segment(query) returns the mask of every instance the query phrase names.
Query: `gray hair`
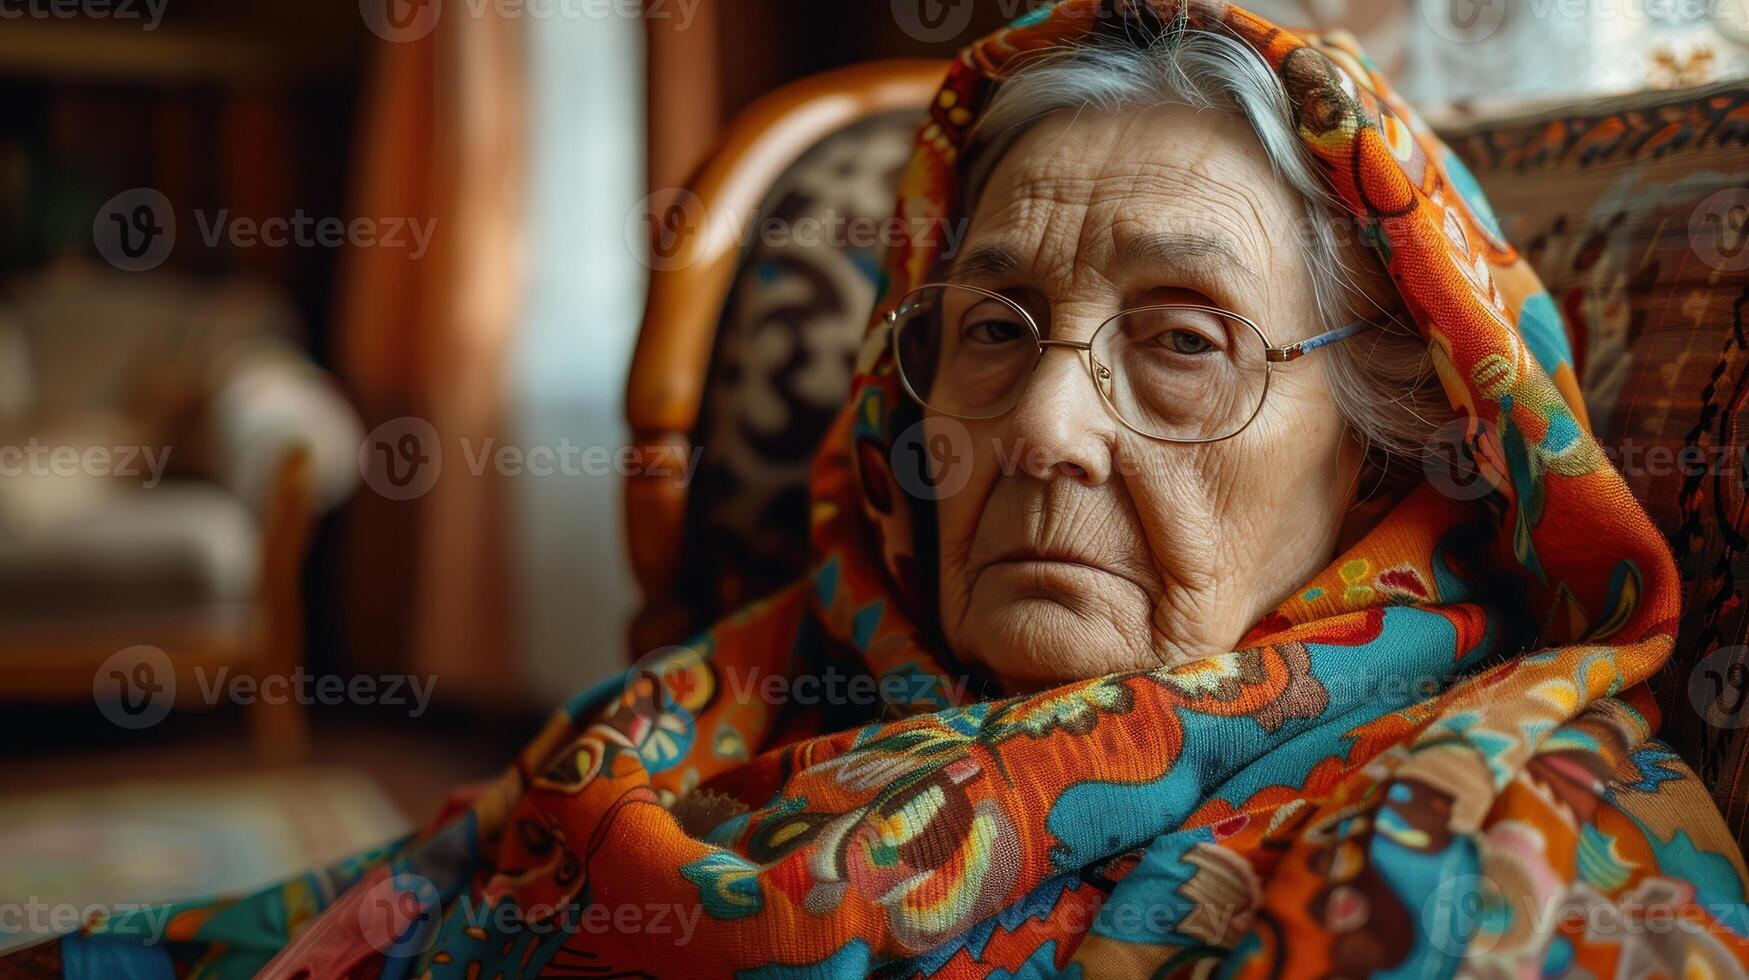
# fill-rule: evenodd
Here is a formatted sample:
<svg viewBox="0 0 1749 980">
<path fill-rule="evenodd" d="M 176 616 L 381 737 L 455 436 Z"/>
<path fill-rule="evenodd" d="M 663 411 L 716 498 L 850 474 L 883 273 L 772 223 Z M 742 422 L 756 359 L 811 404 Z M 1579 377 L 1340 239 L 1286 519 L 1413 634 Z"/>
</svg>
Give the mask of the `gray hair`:
<svg viewBox="0 0 1749 980">
<path fill-rule="evenodd" d="M 1336 406 L 1381 471 L 1380 481 L 1417 480 L 1432 435 L 1453 414 L 1419 334 L 1395 316 L 1388 315 L 1354 278 L 1337 235 L 1336 215 L 1347 215 L 1318 174 L 1312 154 L 1297 137 L 1293 109 L 1281 81 L 1251 47 L 1230 36 L 1202 30 L 1187 30 L 1153 39 L 1103 38 L 1055 49 L 1022 62 L 999 86 L 975 128 L 967 154 L 964 209 L 969 215 L 996 160 L 1023 132 L 1046 116 L 1063 110 L 1105 110 L 1173 104 L 1238 114 L 1249 122 L 1278 177 L 1298 192 L 1303 201 L 1310 240 L 1302 250 L 1324 330 L 1364 317 L 1380 324 L 1380 328 L 1326 349 L 1322 357 Z M 1415 461 L 1409 472 L 1390 473 L 1391 460 Z"/>
</svg>

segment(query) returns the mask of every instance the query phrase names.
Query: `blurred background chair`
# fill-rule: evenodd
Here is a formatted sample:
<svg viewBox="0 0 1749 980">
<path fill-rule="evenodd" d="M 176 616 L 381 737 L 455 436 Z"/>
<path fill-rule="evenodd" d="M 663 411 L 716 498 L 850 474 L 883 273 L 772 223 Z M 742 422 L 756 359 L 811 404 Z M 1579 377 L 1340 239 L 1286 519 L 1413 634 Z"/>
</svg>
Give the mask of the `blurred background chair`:
<svg viewBox="0 0 1749 980">
<path fill-rule="evenodd" d="M 1700 714 L 1713 697 L 1728 702 L 1748 694 L 1749 494 L 1745 494 L 1749 357 L 1744 318 L 1749 302 L 1749 88 L 1738 82 L 1561 105 L 1506 115 L 1446 114 L 1441 133 L 1470 166 L 1496 211 L 1503 232 L 1532 260 L 1568 327 L 1594 428 L 1673 545 L 1687 589 L 1677 652 L 1654 685 L 1665 715 L 1663 735 L 1702 776 L 1742 841 L 1749 842 L 1749 728 L 1708 724 Z M 682 639 L 726 612 L 801 575 L 807 566 L 807 471 L 812 452 L 842 402 L 880 273 L 880 250 L 731 234 L 773 214 L 790 220 L 829 213 L 886 218 L 918 117 L 945 68 L 941 63 L 890 61 L 822 75 L 781 88 L 738 117 L 684 196 L 669 204 L 667 228 L 690 230 L 666 244 L 672 259 L 652 273 L 647 313 L 629 376 L 628 419 L 641 446 L 703 450 L 698 474 L 690 487 L 652 472 L 632 477 L 626 488 L 627 534 L 644 601 L 631 632 L 633 654 Z M 1708 461 L 1704 473 L 1684 471 L 1677 463 L 1685 450 Z"/>
<path fill-rule="evenodd" d="M 0 698 L 87 702 L 116 680 L 100 669 L 113 654 L 141 645 L 162 649 L 177 675 L 174 692 L 178 706 L 200 706 L 214 677 L 294 677 L 303 656 L 302 562 L 315 517 L 350 493 L 356 480 L 360 424 L 329 378 L 298 352 L 296 319 L 275 291 L 242 282 L 201 283 L 176 277 L 138 277 L 79 259 L 65 259 L 8 282 L 0 300 L 0 444 L 9 447 L 0 486 Z M 258 698 L 250 709 L 258 754 L 281 762 L 301 756 L 306 727 L 296 698 Z M 142 677 L 139 681 L 169 688 L 167 678 Z"/>
</svg>

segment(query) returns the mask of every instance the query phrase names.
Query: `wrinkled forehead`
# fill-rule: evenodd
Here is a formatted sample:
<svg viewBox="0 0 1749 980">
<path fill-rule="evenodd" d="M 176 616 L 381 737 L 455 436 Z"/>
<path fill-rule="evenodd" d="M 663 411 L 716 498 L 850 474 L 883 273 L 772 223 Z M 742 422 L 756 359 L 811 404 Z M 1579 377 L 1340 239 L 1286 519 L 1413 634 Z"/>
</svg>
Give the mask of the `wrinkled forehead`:
<svg viewBox="0 0 1749 980">
<path fill-rule="evenodd" d="M 944 267 L 949 280 L 989 287 L 1024 283 L 1048 291 L 1071 291 L 1096 279 L 1118 285 L 1165 278 L 1207 292 L 1268 294 L 1272 277 L 1305 275 L 1294 245 L 1303 230 L 1307 212 L 1297 193 L 1276 175 L 1248 123 L 1231 113 L 1178 106 L 1145 108 L 1053 113 L 1005 139 L 990 142 L 967 166 L 971 223 L 962 247 Z"/>
</svg>

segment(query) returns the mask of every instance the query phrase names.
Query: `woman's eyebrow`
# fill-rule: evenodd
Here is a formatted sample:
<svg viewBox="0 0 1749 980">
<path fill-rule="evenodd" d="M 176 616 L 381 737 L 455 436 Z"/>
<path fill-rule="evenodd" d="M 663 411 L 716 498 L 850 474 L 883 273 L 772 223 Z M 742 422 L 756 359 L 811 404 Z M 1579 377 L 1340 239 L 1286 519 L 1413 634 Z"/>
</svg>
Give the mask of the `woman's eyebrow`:
<svg viewBox="0 0 1749 980">
<path fill-rule="evenodd" d="M 1255 286 L 1261 286 L 1259 277 L 1252 265 L 1226 237 L 1197 232 L 1151 232 L 1126 238 L 1119 247 L 1119 261 L 1124 264 L 1145 265 L 1168 270 L 1180 270 L 1225 275 L 1237 272 Z"/>
<path fill-rule="evenodd" d="M 1261 286 L 1257 272 L 1226 237 L 1197 232 L 1151 232 L 1125 239 L 1119 248 L 1119 261 L 1125 264 L 1150 266 L 1169 271 L 1222 275 L 1238 273 L 1253 286 Z M 945 275 L 948 282 L 974 282 L 996 278 L 1018 271 L 1022 264 L 1014 251 L 1000 244 L 986 244 L 971 249 L 954 262 Z"/>
<path fill-rule="evenodd" d="M 1017 271 L 1021 264 L 1019 258 L 1012 250 L 1000 245 L 989 244 L 976 247 L 954 262 L 945 276 L 949 282 L 963 282 L 990 279 Z"/>
</svg>

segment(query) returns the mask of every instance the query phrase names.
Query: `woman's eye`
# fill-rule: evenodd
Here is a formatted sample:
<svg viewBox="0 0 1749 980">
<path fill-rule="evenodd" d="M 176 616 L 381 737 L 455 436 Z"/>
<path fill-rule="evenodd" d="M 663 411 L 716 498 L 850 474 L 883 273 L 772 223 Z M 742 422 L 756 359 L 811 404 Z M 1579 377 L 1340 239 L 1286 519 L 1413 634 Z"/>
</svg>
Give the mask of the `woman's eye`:
<svg viewBox="0 0 1749 980">
<path fill-rule="evenodd" d="M 1011 343 L 1020 339 L 1025 335 L 1026 329 L 1024 325 L 1012 321 L 994 320 L 985 320 L 969 324 L 965 329 L 965 336 L 973 342 L 983 344 L 1002 344 Z"/>
<path fill-rule="evenodd" d="M 1190 355 L 1206 353 L 1213 350 L 1214 346 L 1208 338 L 1198 332 L 1186 329 L 1169 330 L 1160 340 L 1171 350 L 1176 353 Z"/>
</svg>

